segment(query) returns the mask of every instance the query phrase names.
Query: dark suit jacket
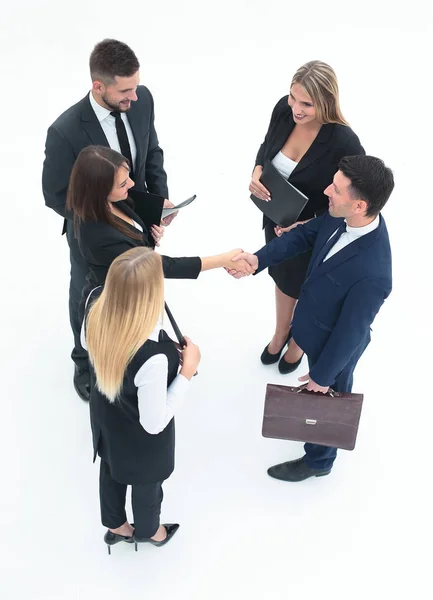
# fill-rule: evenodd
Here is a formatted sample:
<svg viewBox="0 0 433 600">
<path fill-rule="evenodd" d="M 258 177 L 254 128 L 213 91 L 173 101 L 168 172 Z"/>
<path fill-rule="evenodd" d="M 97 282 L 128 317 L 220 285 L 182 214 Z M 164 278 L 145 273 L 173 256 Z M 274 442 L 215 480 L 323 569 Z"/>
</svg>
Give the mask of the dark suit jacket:
<svg viewBox="0 0 433 600">
<path fill-rule="evenodd" d="M 48 129 L 42 178 L 43 193 L 46 205 L 64 217 L 69 216 L 65 214 L 66 194 L 73 165 L 80 151 L 90 145 L 109 146 L 108 142 L 87 96 L 63 113 Z M 151 93 L 145 86 L 137 86 L 138 101 L 132 102 L 127 115 L 133 133 L 137 148 L 136 166 L 134 172 L 135 189 L 150 192 L 168 198 L 167 177 L 163 167 L 163 152 L 160 147 L 154 125 L 154 105 Z"/>
<path fill-rule="evenodd" d="M 369 341 L 370 327 L 378 311 L 392 290 L 392 275 L 391 252 L 387 228 L 381 215 L 379 228 L 352 242 L 314 269 L 315 258 L 343 219 L 336 219 L 326 214 L 301 225 L 275 239 L 256 253 L 259 260 L 258 272 L 271 265 L 275 265 L 287 258 L 313 249 L 309 270 L 296 308 L 292 325 L 293 336 L 298 345 L 304 350 L 313 365 L 310 371 L 311 378 L 320 385 L 331 386 L 348 365 L 359 347 Z"/>
<path fill-rule="evenodd" d="M 81 254 L 89 269 L 89 274 L 83 292 L 83 297 L 86 298 L 92 289 L 104 283 L 111 263 L 123 253 L 132 248 L 140 246 L 154 247 L 145 225 L 140 218 L 125 201 L 120 201 L 116 205 L 131 218 L 141 225 L 144 233 L 140 239 L 131 238 L 107 223 L 95 221 L 82 222 L 78 228 L 78 242 Z M 201 259 L 197 257 L 173 258 L 162 255 L 164 275 L 166 278 L 191 279 L 197 278 L 201 270 Z M 138 231 L 134 226 L 128 225 L 134 233 Z"/>
<path fill-rule="evenodd" d="M 324 213 L 328 208 L 328 199 L 323 193 L 324 189 L 331 183 L 334 175 L 338 169 L 338 164 L 341 158 L 347 155 L 366 154 L 356 134 L 347 126 L 336 124 L 326 124 L 321 127 L 318 135 L 289 178 L 289 182 L 307 196 L 309 200 L 305 208 L 299 217 L 299 220 L 306 220 Z M 292 114 L 292 110 L 288 104 L 288 96 L 285 96 L 278 102 L 273 111 L 268 131 L 256 157 L 256 165 L 264 165 L 266 161 L 271 161 L 281 149 L 295 126 Z"/>
</svg>

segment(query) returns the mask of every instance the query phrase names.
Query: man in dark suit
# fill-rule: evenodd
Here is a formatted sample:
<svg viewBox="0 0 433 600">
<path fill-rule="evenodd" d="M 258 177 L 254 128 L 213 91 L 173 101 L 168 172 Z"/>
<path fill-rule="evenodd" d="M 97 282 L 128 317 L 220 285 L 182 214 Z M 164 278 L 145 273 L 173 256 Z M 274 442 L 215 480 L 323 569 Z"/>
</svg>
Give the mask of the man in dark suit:
<svg viewBox="0 0 433 600">
<path fill-rule="evenodd" d="M 66 197 L 70 176 L 75 160 L 82 149 L 90 145 L 109 146 L 121 153 L 128 159 L 131 166 L 131 176 L 135 182 L 135 190 L 147 191 L 168 199 L 167 177 L 163 167 L 163 152 L 159 145 L 154 125 L 154 107 L 152 95 L 146 87 L 139 85 L 139 62 L 133 51 L 125 44 L 116 40 L 106 39 L 96 45 L 90 57 L 90 70 L 92 81 L 92 89 L 88 95 L 61 115 L 48 129 L 42 179 L 43 191 L 46 205 L 65 218 L 63 230 L 66 235 L 70 249 L 71 274 L 69 296 L 70 321 L 74 337 L 74 348 L 71 355 L 75 365 L 74 386 L 79 396 L 84 400 L 89 400 L 89 373 L 87 352 L 82 348 L 80 341 L 81 322 L 78 309 L 88 269 L 80 253 L 77 241 L 74 235 L 72 216 L 65 211 Z M 164 206 L 174 206 L 167 199 Z"/>
<path fill-rule="evenodd" d="M 295 312 L 292 325 L 293 338 L 309 358 L 309 374 L 299 379 L 307 383 L 305 389 L 326 394 L 330 387 L 339 392 L 351 392 L 354 369 L 370 340 L 370 327 L 378 311 L 392 290 L 392 274 L 391 253 L 387 229 L 380 212 L 386 203 L 394 187 L 393 174 L 380 159 L 370 156 L 348 156 L 341 160 L 333 181 L 323 192 L 329 197 L 329 212 L 276 238 L 253 255 L 244 253 L 237 257 L 246 259 L 257 273 L 290 257 L 312 249 L 312 258 Z M 300 481 L 313 476 L 322 476 L 330 473 L 337 453 L 337 449 L 308 443 L 304 446 L 305 454 L 302 458 L 273 466 L 268 471 L 269 476 L 286 481 Z"/>
</svg>

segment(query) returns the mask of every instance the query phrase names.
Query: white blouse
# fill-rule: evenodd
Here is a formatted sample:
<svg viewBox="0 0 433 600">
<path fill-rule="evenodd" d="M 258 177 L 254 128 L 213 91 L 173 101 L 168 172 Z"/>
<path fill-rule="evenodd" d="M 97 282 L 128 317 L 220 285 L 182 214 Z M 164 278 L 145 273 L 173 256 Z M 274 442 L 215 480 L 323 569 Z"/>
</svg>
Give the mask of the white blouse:
<svg viewBox="0 0 433 600">
<path fill-rule="evenodd" d="M 142 232 L 143 232 L 143 229 L 141 225 L 134 220 L 133 219 L 133 224 L 135 228 Z"/>
<path fill-rule="evenodd" d="M 288 179 L 298 164 L 298 163 L 292 160 L 286 156 L 280 151 L 279 151 L 272 161 L 273 166 L 279 171 L 282 176 Z"/>
</svg>

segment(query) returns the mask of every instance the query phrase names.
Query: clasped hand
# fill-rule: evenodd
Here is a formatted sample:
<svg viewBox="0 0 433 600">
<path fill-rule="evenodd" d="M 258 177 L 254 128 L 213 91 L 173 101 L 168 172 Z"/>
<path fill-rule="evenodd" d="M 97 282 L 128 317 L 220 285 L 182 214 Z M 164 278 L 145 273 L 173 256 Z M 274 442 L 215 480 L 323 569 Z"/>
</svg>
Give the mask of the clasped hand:
<svg viewBox="0 0 433 600">
<path fill-rule="evenodd" d="M 258 258 L 254 255 L 240 250 L 233 256 L 229 265 L 224 265 L 227 272 L 235 278 L 238 279 L 250 275 L 255 272 L 258 268 Z"/>
<path fill-rule="evenodd" d="M 222 265 L 228 273 L 235 275 L 235 273 L 238 274 L 236 278 L 239 278 L 247 276 L 253 273 L 258 268 L 253 266 L 248 258 L 250 255 L 239 248 L 222 255 L 223 259 L 223 263 Z"/>
</svg>

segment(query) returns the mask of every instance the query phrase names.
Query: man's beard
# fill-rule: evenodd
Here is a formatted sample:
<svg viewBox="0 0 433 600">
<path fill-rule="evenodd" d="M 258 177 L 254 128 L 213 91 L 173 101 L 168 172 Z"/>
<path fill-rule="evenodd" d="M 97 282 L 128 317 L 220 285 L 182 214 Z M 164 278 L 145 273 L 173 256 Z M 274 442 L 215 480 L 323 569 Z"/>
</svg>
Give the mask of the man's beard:
<svg viewBox="0 0 433 600">
<path fill-rule="evenodd" d="M 126 109 L 121 103 L 115 104 L 111 103 L 108 99 L 105 94 L 103 96 L 102 94 L 102 99 L 107 106 L 111 109 L 111 111 L 125 112 L 129 110 L 130 106 L 129 105 Z"/>
</svg>

